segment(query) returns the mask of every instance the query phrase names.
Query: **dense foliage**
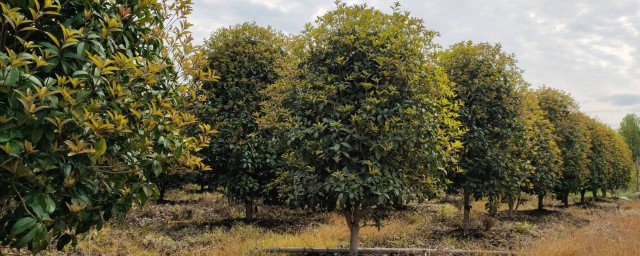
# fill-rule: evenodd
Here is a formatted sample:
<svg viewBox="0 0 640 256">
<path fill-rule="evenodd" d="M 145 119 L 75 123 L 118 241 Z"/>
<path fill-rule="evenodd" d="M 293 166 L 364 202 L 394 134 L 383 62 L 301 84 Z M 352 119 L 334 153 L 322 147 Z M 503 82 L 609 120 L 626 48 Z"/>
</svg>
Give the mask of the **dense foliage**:
<svg viewBox="0 0 640 256">
<path fill-rule="evenodd" d="M 192 137 L 196 118 L 186 110 L 198 102 L 195 81 L 206 79 L 209 73 L 198 70 L 200 60 L 185 33 L 189 23 L 180 22 L 177 26 L 165 26 L 164 21 L 183 19 L 190 11 L 187 1 L 130 1 L 126 2 L 69 0 L 65 1 L 8 0 L 0 2 L 2 9 L 0 43 L 0 181 L 0 243 L 17 247 L 28 246 L 34 253 L 57 241 L 59 250 L 95 225 L 99 228 L 111 218 L 122 217 L 134 204 L 143 204 L 157 192 L 148 177 L 167 172 L 188 171 L 207 168 L 193 152 L 207 146 L 209 127 L 201 126 L 199 135 Z M 182 65 L 172 65 L 171 59 L 179 60 Z"/>
<path fill-rule="evenodd" d="M 202 111 L 202 119 L 207 121 L 220 133 L 212 143 L 214 146 L 206 150 L 207 161 L 216 171 L 206 175 L 210 183 L 220 185 L 231 199 L 246 204 L 246 219 L 252 219 L 253 203 L 257 198 L 268 196 L 273 189 L 272 185 L 277 176 L 276 172 L 278 151 L 273 130 L 258 125 L 261 115 L 261 103 L 270 99 L 264 90 L 279 78 L 277 71 L 281 69 L 286 53 L 284 46 L 286 39 L 284 35 L 270 28 L 259 27 L 253 22 L 220 29 L 213 34 L 205 45 L 207 60 L 210 67 L 222 75 L 218 83 L 206 85 L 208 99 L 206 111 Z"/>
<path fill-rule="evenodd" d="M 522 177 L 524 180 L 522 186 L 524 192 L 538 196 L 538 209 L 543 209 L 544 197 L 553 192 L 553 188 L 557 184 L 562 162 L 559 149 L 556 143 L 556 138 L 554 135 L 555 127 L 549 120 L 545 118 L 545 114 L 539 105 L 539 100 L 536 93 L 529 89 L 522 90 L 519 120 L 525 128 L 525 143 L 522 153 L 522 158 L 526 160 L 528 164 L 525 175 Z"/>
<path fill-rule="evenodd" d="M 423 198 L 444 182 L 445 163 L 453 162 L 453 151 L 461 145 L 455 140 L 460 133 L 459 124 L 455 119 L 457 106 L 452 100 L 451 85 L 442 69 L 437 68 L 428 59 L 435 46 L 432 40 L 435 33 L 424 28 L 422 21 L 396 9 L 387 14 L 363 5 L 348 6 L 339 2 L 337 9 L 319 17 L 315 23 L 307 25 L 295 50 L 297 64 L 294 71 L 276 86 L 288 86 L 289 102 L 285 107 L 295 120 L 290 131 L 289 145 L 292 149 L 292 157 L 301 161 L 304 167 L 290 170 L 289 179 L 293 187 L 291 197 L 294 205 L 310 208 L 337 208 L 344 214 L 352 234 L 351 249 L 355 250 L 360 222 L 368 213 L 393 204 L 403 204 L 413 199 Z"/>
<path fill-rule="evenodd" d="M 548 87 L 542 87 L 536 91 L 541 109 L 545 112 L 545 116 L 555 127 L 554 133 L 556 137 L 556 142 L 561 151 L 562 163 L 563 161 L 562 170 L 559 177 L 559 181 L 555 186 L 555 192 L 558 198 L 568 205 L 568 199 L 569 193 L 576 193 L 585 187 L 585 183 L 588 176 L 589 154 L 590 146 L 588 141 L 590 136 L 585 117 L 578 111 L 578 107 L 574 100 L 567 93 Z"/>
<path fill-rule="evenodd" d="M 521 78 L 521 71 L 517 68 L 514 56 L 504 53 L 499 45 L 491 45 L 486 43 L 474 44 L 470 41 L 456 44 L 440 54 L 438 62 L 447 72 L 449 79 L 455 83 L 456 97 L 463 105 L 460 109 L 458 118 L 466 130 L 462 138 L 464 148 L 461 153 L 459 165 L 463 172 L 452 175 L 453 185 L 464 189 L 465 230 L 469 228 L 469 215 L 470 209 L 469 198 L 472 194 L 477 199 L 487 196 L 492 204 L 497 202 L 504 190 L 509 184 L 519 186 L 519 182 L 513 182 L 512 178 L 517 177 L 512 173 L 517 170 L 517 166 L 511 166 L 513 158 L 511 150 L 511 142 L 515 141 L 520 128 L 516 118 L 518 111 L 519 97 L 516 90 L 524 85 Z"/>
<path fill-rule="evenodd" d="M 635 167 L 635 180 L 636 192 L 640 191 L 640 182 L 638 168 L 638 161 L 640 161 L 640 118 L 635 114 L 627 114 L 623 119 L 620 124 L 618 132 L 621 135 L 631 151 L 632 157 L 636 164 Z"/>
</svg>

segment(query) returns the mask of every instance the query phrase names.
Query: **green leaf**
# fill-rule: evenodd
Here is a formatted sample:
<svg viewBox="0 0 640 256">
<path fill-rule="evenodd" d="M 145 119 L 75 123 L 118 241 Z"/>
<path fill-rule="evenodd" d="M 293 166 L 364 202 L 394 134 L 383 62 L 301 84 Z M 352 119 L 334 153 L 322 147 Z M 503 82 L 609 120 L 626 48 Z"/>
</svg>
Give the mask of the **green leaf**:
<svg viewBox="0 0 640 256">
<path fill-rule="evenodd" d="M 31 141 L 33 144 L 37 144 L 41 139 L 44 131 L 44 129 L 40 127 L 39 127 L 35 129 L 31 135 Z"/>
<path fill-rule="evenodd" d="M 24 217 L 16 222 L 13 226 L 11 230 L 10 235 L 13 236 L 19 234 L 35 225 L 37 220 L 31 217 Z"/>
<path fill-rule="evenodd" d="M 44 46 L 48 52 L 52 53 L 53 54 L 58 55 L 59 53 L 59 49 L 54 45 L 48 42 L 40 42 L 39 45 Z"/>
<path fill-rule="evenodd" d="M 39 219 L 45 219 L 49 216 L 45 214 L 43 209 L 39 201 L 40 200 L 34 200 L 30 203 L 29 204 L 30 207 Z"/>
<path fill-rule="evenodd" d="M 63 234 L 58 240 L 57 244 L 56 245 L 56 249 L 60 251 L 64 249 L 65 246 L 71 242 L 72 238 L 72 236 L 68 234 Z"/>
<path fill-rule="evenodd" d="M 176 157 L 180 157 L 182 155 L 183 149 L 182 145 L 181 145 L 177 147 L 176 150 L 175 155 Z"/>
<path fill-rule="evenodd" d="M 43 85 L 41 81 L 35 76 L 31 74 L 25 74 L 22 76 L 31 82 L 31 83 L 40 86 L 38 87 L 43 87 Z"/>
<path fill-rule="evenodd" d="M 10 147 L 10 151 L 8 152 L 7 153 L 12 156 L 19 157 L 20 155 L 23 151 L 23 145 L 21 142 L 13 140 L 15 141 L 13 141 L 8 142 L 8 143 Z"/>
<path fill-rule="evenodd" d="M 107 144 L 105 139 L 101 139 L 95 147 L 97 157 L 98 156 L 103 156 L 107 149 Z"/>
<path fill-rule="evenodd" d="M 162 167 L 159 161 L 153 161 L 152 163 L 152 167 L 153 171 L 157 178 L 162 172 Z"/>
<path fill-rule="evenodd" d="M 20 248 L 31 242 L 38 233 L 42 232 L 43 228 L 43 224 L 36 224 L 27 234 L 22 237 L 16 242 L 16 246 Z"/>
<path fill-rule="evenodd" d="M 5 143 L 11 140 L 13 138 L 8 134 L 0 134 L 0 143 Z"/>
<path fill-rule="evenodd" d="M 45 207 L 45 211 L 50 214 L 54 212 L 56 208 L 56 204 L 55 203 L 48 194 L 44 196 Z"/>
<path fill-rule="evenodd" d="M 7 76 L 3 84 L 5 85 L 14 86 L 16 85 L 20 76 L 20 72 L 18 68 L 12 67 Z"/>
</svg>

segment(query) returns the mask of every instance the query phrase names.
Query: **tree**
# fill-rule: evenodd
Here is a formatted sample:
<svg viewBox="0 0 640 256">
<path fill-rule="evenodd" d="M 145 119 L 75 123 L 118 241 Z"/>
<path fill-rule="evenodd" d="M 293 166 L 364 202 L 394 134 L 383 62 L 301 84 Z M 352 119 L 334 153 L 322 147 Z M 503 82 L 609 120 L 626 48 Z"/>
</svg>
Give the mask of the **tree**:
<svg viewBox="0 0 640 256">
<path fill-rule="evenodd" d="M 198 49 L 193 47 L 187 33 L 188 23 L 179 21 L 175 27 L 171 21 L 183 20 L 190 10 L 188 1 L 127 1 L 126 5 L 111 1 L 61 1 L 10 0 L 0 2 L 2 12 L 0 30 L 0 170 L 0 244 L 18 248 L 26 246 L 35 253 L 48 247 L 51 242 L 56 242 L 58 250 L 71 242 L 76 243 L 76 236 L 94 227 L 101 228 L 106 221 L 114 217 L 122 218 L 134 203 L 143 204 L 158 192 L 148 178 L 168 172 L 190 171 L 207 168 L 194 153 L 207 145 L 210 128 L 203 125 L 196 136 L 189 136 L 197 119 L 186 110 L 200 100 L 197 96 L 197 81 L 215 78 L 200 68 Z"/>
<path fill-rule="evenodd" d="M 618 134 L 611 128 L 595 119 L 591 118 L 589 124 L 591 136 L 591 149 L 589 152 L 589 168 L 588 185 L 596 197 L 598 189 L 602 191 L 602 196 L 606 197 L 608 189 L 612 191 L 626 186 L 630 179 L 630 174 L 634 164 L 631 151 L 624 141 L 624 138 Z"/>
<path fill-rule="evenodd" d="M 608 155 L 611 159 L 611 169 L 610 176 L 607 177 L 607 184 L 609 189 L 614 190 L 624 188 L 626 189 L 631 179 L 631 173 L 635 165 L 637 171 L 637 162 L 634 162 L 633 155 L 631 148 L 625 141 L 624 137 L 618 134 L 613 130 L 609 128 L 609 133 L 611 143 L 608 148 L 609 153 Z"/>
<path fill-rule="evenodd" d="M 610 147 L 611 143 L 608 132 L 608 127 L 594 119 L 584 116 L 584 121 L 589 129 L 590 149 L 588 153 L 589 164 L 588 165 L 589 173 L 586 180 L 586 184 L 581 192 L 584 195 L 584 191 L 590 188 L 593 193 L 595 199 L 597 196 L 597 191 L 601 189 L 605 190 L 607 186 L 607 171 L 610 171 L 611 163 L 608 147 Z M 584 196 L 581 195 L 581 201 L 584 202 Z"/>
<path fill-rule="evenodd" d="M 589 136 L 587 126 L 578 110 L 578 106 L 569 94 L 559 90 L 547 87 L 541 87 L 537 91 L 540 107 L 544 112 L 546 117 L 555 127 L 554 133 L 556 137 L 556 142 L 561 151 L 562 161 L 562 170 L 560 174 L 559 181 L 554 190 L 558 199 L 562 200 L 565 206 L 568 206 L 568 199 L 569 193 L 581 191 L 584 187 L 588 171 L 588 164 Z"/>
<path fill-rule="evenodd" d="M 409 12 L 401 12 L 396 4 L 389 15 L 364 5 L 348 6 L 338 0 L 336 9 L 318 18 L 315 23 L 307 25 L 294 51 L 296 58 L 294 71 L 276 84 L 272 91 L 288 95 L 272 105 L 285 107 L 284 111 L 292 116 L 289 145 L 292 150 L 288 158 L 301 161 L 303 167 L 290 169 L 287 176 L 291 184 L 290 202 L 297 206 L 312 209 L 337 208 L 344 216 L 350 230 L 350 250 L 353 255 L 357 253 L 360 226 L 370 213 L 395 204 L 403 204 L 413 199 L 421 199 L 444 183 L 444 164 L 454 160 L 453 151 L 462 145 L 455 140 L 461 132 L 455 119 L 457 104 L 452 101 L 453 92 L 443 70 L 435 67 L 429 58 L 436 46 L 432 41 L 435 32 L 425 29 L 422 20 L 410 17 Z"/>
<path fill-rule="evenodd" d="M 504 188 L 514 183 L 513 178 L 517 175 L 512 175 L 516 167 L 508 165 L 513 158 L 510 143 L 519 129 L 516 117 L 518 113 L 519 98 L 516 92 L 517 88 L 524 85 L 521 76 L 521 71 L 517 68 L 514 56 L 502 52 L 501 45 L 491 45 L 486 43 L 476 44 L 469 41 L 455 44 L 440 54 L 438 62 L 447 72 L 449 79 L 456 84 L 455 89 L 457 93 L 456 100 L 462 102 L 458 117 L 466 131 L 462 138 L 464 149 L 460 156 L 459 165 L 463 172 L 453 174 L 453 185 L 463 189 L 464 207 L 464 229 L 468 230 L 470 226 L 470 199 L 471 195 L 478 199 L 485 196 L 490 197 L 488 207 L 494 209 Z M 519 186 L 520 182 L 515 182 L 515 186 Z"/>
<path fill-rule="evenodd" d="M 271 129 L 263 129 L 258 125 L 261 109 L 261 102 L 268 100 L 268 95 L 262 91 L 279 79 L 277 71 L 281 68 L 286 52 L 284 48 L 285 36 L 269 27 L 264 28 L 252 23 L 242 24 L 217 30 L 205 44 L 207 59 L 210 67 L 223 75 L 216 85 L 210 84 L 205 87 L 208 92 L 208 111 L 203 112 L 202 119 L 212 124 L 220 133 L 211 148 L 207 153 L 209 163 L 216 171 L 209 176 L 218 184 L 224 187 L 227 195 L 231 199 L 245 204 L 247 221 L 253 219 L 254 201 L 270 192 L 270 185 L 277 178 L 276 167 L 278 158 Z"/>
<path fill-rule="evenodd" d="M 633 159 L 635 163 L 636 188 L 636 192 L 640 191 L 640 184 L 638 163 L 640 160 L 640 118 L 635 114 L 627 114 L 620 123 L 620 127 L 618 133 L 621 135 L 631 151 Z"/>
<path fill-rule="evenodd" d="M 545 118 L 544 112 L 539 105 L 539 101 L 535 92 L 529 89 L 523 89 L 522 91 L 519 120 L 525 128 L 525 143 L 522 156 L 529 164 L 523 186 L 524 192 L 538 196 L 538 210 L 544 209 L 544 197 L 553 191 L 554 186 L 556 186 L 562 162 L 560 155 L 560 151 L 556 143 L 554 132 L 555 128 L 551 122 Z"/>
</svg>

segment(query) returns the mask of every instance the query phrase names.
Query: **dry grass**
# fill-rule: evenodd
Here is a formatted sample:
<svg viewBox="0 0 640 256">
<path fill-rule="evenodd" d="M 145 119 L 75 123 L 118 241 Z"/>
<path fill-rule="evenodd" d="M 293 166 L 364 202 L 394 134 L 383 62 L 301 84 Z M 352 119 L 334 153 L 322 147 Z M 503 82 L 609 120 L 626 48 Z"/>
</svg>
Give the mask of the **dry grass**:
<svg viewBox="0 0 640 256">
<path fill-rule="evenodd" d="M 361 247 L 422 247 L 427 248 L 532 251 L 532 255 L 622 255 L 640 255 L 640 250 L 632 240 L 640 234 L 640 202 L 600 202 L 586 208 L 580 207 L 560 208 L 548 205 L 549 211 L 541 212 L 535 211 L 537 200 L 531 200 L 522 205 L 514 219 L 506 219 L 505 206 L 501 204 L 499 217 L 488 219 L 484 209 L 484 202 L 473 202 L 472 221 L 473 231 L 470 236 L 460 230 L 461 218 L 460 203 L 458 199 L 445 203 L 428 203 L 412 206 L 409 210 L 392 213 L 380 230 L 370 225 L 361 228 Z M 343 216 L 335 213 L 310 213 L 288 210 L 284 207 L 272 207 L 262 206 L 255 222 L 247 223 L 239 220 L 243 215 L 243 206 L 231 204 L 218 194 L 194 194 L 181 191 L 173 191 L 167 196 L 175 203 L 162 205 L 150 205 L 133 210 L 124 223 L 112 223 L 100 231 L 92 231 L 76 248 L 62 253 L 49 250 L 45 255 L 265 255 L 264 247 L 348 247 L 349 233 Z"/>
<path fill-rule="evenodd" d="M 260 250 L 270 247 L 305 247 L 316 248 L 339 247 L 348 247 L 349 233 L 343 216 L 333 213 L 324 214 L 325 223 L 318 225 L 313 225 L 299 232 L 287 233 L 279 233 L 257 228 L 247 225 L 236 227 L 228 232 L 226 238 L 218 242 L 221 245 L 194 252 L 194 255 L 217 255 L 221 256 L 230 255 L 266 255 Z M 426 220 L 425 217 L 417 215 L 409 215 L 402 218 L 386 221 L 380 230 L 373 226 L 366 226 L 360 229 L 360 237 L 362 241 L 372 241 L 389 240 L 399 237 L 407 236 L 417 232 L 417 228 L 423 225 Z"/>
<path fill-rule="evenodd" d="M 242 206 L 231 204 L 217 194 L 190 194 L 179 191 L 172 191 L 168 196 L 175 204 L 159 205 L 151 205 L 134 209 L 124 223 L 112 223 L 99 231 L 92 231 L 81 241 L 76 249 L 64 252 L 47 251 L 46 255 L 76 254 L 85 255 L 174 255 L 179 253 L 189 255 L 265 255 L 264 248 L 272 247 L 348 247 L 349 233 L 343 216 L 335 213 L 327 213 L 307 214 L 278 207 L 269 208 L 265 206 L 261 211 L 262 218 L 252 223 L 245 223 L 239 220 L 242 215 Z M 383 222 L 383 227 L 379 230 L 371 224 L 361 228 L 360 234 L 362 245 L 382 244 L 391 241 L 400 241 L 416 235 L 429 219 L 427 215 L 415 212 L 403 212 L 394 214 L 393 218 Z M 280 219 L 289 219 L 280 224 L 274 221 Z"/>
<path fill-rule="evenodd" d="M 568 256 L 579 255 L 640 255 L 640 241 L 637 240 L 640 235 L 640 202 L 636 201 L 631 201 L 618 204 L 616 210 L 607 212 L 603 214 L 596 213 L 599 217 L 594 219 L 591 224 L 583 228 L 569 231 L 562 236 L 540 241 L 534 245 L 530 255 Z"/>
</svg>

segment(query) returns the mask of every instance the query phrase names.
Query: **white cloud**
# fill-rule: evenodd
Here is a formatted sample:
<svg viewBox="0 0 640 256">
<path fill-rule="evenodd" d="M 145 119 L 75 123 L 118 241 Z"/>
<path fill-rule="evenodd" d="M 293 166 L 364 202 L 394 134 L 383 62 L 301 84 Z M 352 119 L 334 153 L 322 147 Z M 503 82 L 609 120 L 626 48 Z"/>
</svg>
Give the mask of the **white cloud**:
<svg viewBox="0 0 640 256">
<path fill-rule="evenodd" d="M 626 113 L 633 111 L 640 112 L 640 104 L 620 106 L 611 100 L 613 96 L 640 92 L 640 54 L 637 43 L 640 38 L 640 1 L 634 0 L 603 1 L 599 0 L 564 1 L 548 0 L 533 1 L 525 0 L 489 0 L 485 1 L 465 0 L 401 0 L 401 9 L 411 11 L 412 15 L 424 19 L 428 28 L 438 31 L 442 34 L 436 41 L 444 46 L 463 40 L 471 40 L 479 42 L 501 43 L 505 51 L 516 53 L 520 67 L 525 70 L 525 78 L 535 85 L 544 84 L 570 92 L 588 115 L 598 116 L 603 122 L 615 127 Z M 194 33 L 195 38 L 204 38 L 219 27 L 255 20 L 259 25 L 269 25 L 289 33 L 299 32 L 305 24 L 314 20 L 318 16 L 333 8 L 333 0 L 194 0 L 194 13 L 189 19 L 195 24 Z M 393 1 L 375 0 L 345 0 L 344 3 L 366 3 L 387 12 Z"/>
</svg>

